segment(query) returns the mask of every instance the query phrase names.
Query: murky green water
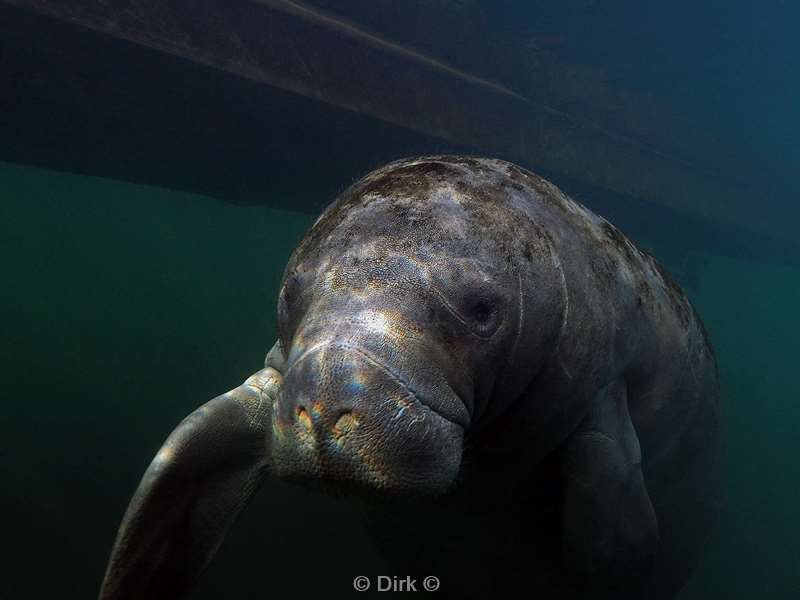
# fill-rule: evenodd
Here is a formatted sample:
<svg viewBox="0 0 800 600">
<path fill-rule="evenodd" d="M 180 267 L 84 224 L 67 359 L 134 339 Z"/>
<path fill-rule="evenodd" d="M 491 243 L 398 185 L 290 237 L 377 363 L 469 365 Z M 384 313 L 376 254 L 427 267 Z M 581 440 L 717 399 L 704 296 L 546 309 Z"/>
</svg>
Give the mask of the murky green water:
<svg viewBox="0 0 800 600">
<path fill-rule="evenodd" d="M 0 300 L 3 397 L 2 428 L 2 580 L 0 597 L 85 598 L 95 595 L 119 519 L 143 470 L 171 428 L 198 404 L 232 387 L 258 368 L 274 338 L 277 287 L 286 259 L 314 216 L 259 207 L 237 207 L 212 199 L 159 189 L 0 163 L 0 251 L 4 284 Z M 725 493 L 716 536 L 683 598 L 798 598 L 800 475 L 800 381 L 797 374 L 800 292 L 800 269 L 711 258 L 689 292 L 707 326 L 718 355 L 725 412 Z M 382 572 L 382 565 L 363 536 L 350 504 L 270 482 L 234 528 L 196 594 L 197 598 L 296 597 L 298 581 L 312 594 L 350 598 L 353 575 Z M 672 247 L 649 247 L 668 264 L 683 268 Z"/>
</svg>

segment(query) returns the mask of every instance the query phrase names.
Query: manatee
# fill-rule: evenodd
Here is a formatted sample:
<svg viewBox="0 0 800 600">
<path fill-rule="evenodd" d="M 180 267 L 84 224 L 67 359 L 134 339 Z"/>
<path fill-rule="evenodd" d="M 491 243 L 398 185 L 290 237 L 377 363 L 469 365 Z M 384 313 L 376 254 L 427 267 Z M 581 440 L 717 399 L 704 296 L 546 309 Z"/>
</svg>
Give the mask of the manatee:
<svg viewBox="0 0 800 600">
<path fill-rule="evenodd" d="M 327 207 L 293 252 L 284 271 L 278 299 L 278 336 L 262 369 L 238 387 L 200 407 L 175 428 L 149 466 L 123 518 L 99 595 L 102 599 L 183 597 L 206 567 L 238 514 L 265 478 L 282 478 L 363 501 L 364 518 L 377 544 L 400 574 L 437 574 L 440 595 L 456 597 L 515 597 L 520 589 L 538 598 L 671 598 L 682 588 L 698 562 L 716 510 L 720 407 L 717 364 L 703 325 L 684 292 L 655 259 L 613 226 L 535 174 L 505 161 L 457 156 L 436 156 L 399 160 L 368 174 Z"/>
</svg>

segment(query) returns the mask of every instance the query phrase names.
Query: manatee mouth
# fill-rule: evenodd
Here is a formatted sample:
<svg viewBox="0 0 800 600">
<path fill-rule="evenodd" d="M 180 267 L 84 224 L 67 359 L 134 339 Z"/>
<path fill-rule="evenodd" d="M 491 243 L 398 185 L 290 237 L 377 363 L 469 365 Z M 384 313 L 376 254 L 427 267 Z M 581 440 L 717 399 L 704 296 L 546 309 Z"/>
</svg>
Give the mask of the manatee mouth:
<svg viewBox="0 0 800 600">
<path fill-rule="evenodd" d="M 286 369 L 282 388 L 273 408 L 271 448 L 272 468 L 277 477 L 343 490 L 367 488 L 367 492 L 441 494 L 449 488 L 458 473 L 469 415 L 459 396 L 432 365 L 419 363 L 410 355 L 396 354 L 398 348 L 365 348 L 356 342 L 329 337 L 305 348 L 297 347 Z"/>
<path fill-rule="evenodd" d="M 449 385 L 445 385 L 450 406 L 438 406 L 430 400 L 428 396 L 419 392 L 405 377 L 369 352 L 359 346 L 345 342 L 330 340 L 326 340 L 317 343 L 303 351 L 288 367 L 284 375 L 286 378 L 294 368 L 319 349 L 326 347 L 351 353 L 356 355 L 369 364 L 380 371 L 402 389 L 413 402 L 419 406 L 429 410 L 438 416 L 466 430 L 469 424 L 469 415 L 466 409 L 459 412 L 458 407 L 464 408 L 465 404 L 457 393 Z"/>
</svg>

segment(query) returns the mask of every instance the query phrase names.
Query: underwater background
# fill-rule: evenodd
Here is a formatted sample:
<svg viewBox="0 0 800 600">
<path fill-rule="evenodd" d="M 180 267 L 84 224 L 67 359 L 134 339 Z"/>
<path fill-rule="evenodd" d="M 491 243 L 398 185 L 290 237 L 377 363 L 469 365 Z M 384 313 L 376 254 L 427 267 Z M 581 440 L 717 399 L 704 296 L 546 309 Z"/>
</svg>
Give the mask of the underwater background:
<svg viewBox="0 0 800 600">
<path fill-rule="evenodd" d="M 118 131 L 90 130 L 53 112 L 40 128 L 57 143 L 79 149 L 55 169 L 28 148 L 37 133 L 17 125 L 18 116 L 34 110 L 5 95 L 0 127 L 0 265 L 2 269 L 0 363 L 2 390 L 0 484 L 0 598 L 90 598 L 96 595 L 119 521 L 146 466 L 171 429 L 198 405 L 238 384 L 260 367 L 276 336 L 275 314 L 278 288 L 286 259 L 321 209 L 358 176 L 387 160 L 420 153 L 471 151 L 470 146 L 390 131 L 352 116 L 337 117 L 338 145 L 328 141 L 334 117 L 319 109 L 319 122 L 294 123 L 258 155 L 257 141 L 243 138 L 203 157 L 173 138 L 164 123 L 181 118 L 167 109 L 162 123 L 148 126 L 163 135 L 163 147 L 151 146 L 162 171 L 129 183 L 132 164 L 113 164 L 114 149 L 147 140 L 134 121 Z M 786 247 L 756 255 L 770 244 L 737 237 L 735 229 L 717 229 L 713 218 L 679 223 L 658 208 L 632 213 L 614 197 L 545 171 L 547 176 L 620 227 L 666 265 L 686 290 L 707 328 L 719 362 L 724 417 L 723 496 L 714 537 L 681 599 L 800 598 L 800 376 L 800 255 Z M 488 10 L 496 35 L 522 35 L 527 24 L 550 25 L 568 40 L 562 57 L 610 65 L 627 55 L 627 83 L 655 93 L 746 147 L 756 179 L 777 182 L 748 205 L 766 238 L 773 223 L 782 240 L 797 223 L 798 205 L 791 177 L 798 172 L 799 40 L 788 35 L 800 22 L 788 2 L 675 4 L 632 16 L 617 3 L 567 2 L 562 13 L 545 3 L 498 2 Z M 298 581 L 304 597 L 369 597 L 352 591 L 353 576 L 391 573 L 363 534 L 355 505 L 270 480 L 238 520 L 192 598 L 298 597 Z M 714 57 L 719 70 L 690 69 L 697 56 Z M 240 84 L 201 71 L 197 72 L 228 91 Z M 158 91 L 137 89 L 129 97 L 157 101 Z M 280 95 L 289 112 L 309 100 Z M 197 168 L 198 194 L 181 177 Z M 111 150 L 85 151 L 107 134 Z M 236 101 L 221 94 L 217 101 L 235 113 Z M 103 164 L 104 177 L 87 175 L 93 164 Z M 638 30 L 635 36 L 614 36 L 617 30 Z M 541 44 L 561 44 L 560 38 L 539 38 Z M 272 190 L 259 203 L 252 199 L 263 189 Z M 0 57 L 13 54 L 10 36 Z M 714 210 L 725 211 L 725 198 L 717 198 Z M 327 139 L 317 140 L 312 133 L 323 129 Z M 735 44 L 722 43 L 746 31 Z"/>
<path fill-rule="evenodd" d="M 269 208 L 233 206 L 208 197 L 0 163 L 0 227 L 6 291 L 1 297 L 4 398 L 2 512 L 5 516 L 2 565 L 12 597 L 92 597 L 96 592 L 119 520 L 144 469 L 173 426 L 203 401 L 229 389 L 258 369 L 275 336 L 275 305 L 283 265 L 313 217 Z M 708 328 L 719 362 L 724 404 L 724 499 L 715 536 L 684 598 L 795 598 L 798 591 L 800 478 L 798 344 L 797 308 L 800 304 L 800 269 L 711 257 L 705 263 L 701 280 L 686 289 Z M 269 481 L 237 522 L 195 594 L 197 598 L 250 597 L 291 592 L 300 580 L 310 593 L 349 596 L 354 575 L 386 572 L 361 533 L 355 511 L 349 504 Z M 657 247 L 641 242 L 681 278 L 680 263 L 672 263 L 670 247 Z"/>
</svg>

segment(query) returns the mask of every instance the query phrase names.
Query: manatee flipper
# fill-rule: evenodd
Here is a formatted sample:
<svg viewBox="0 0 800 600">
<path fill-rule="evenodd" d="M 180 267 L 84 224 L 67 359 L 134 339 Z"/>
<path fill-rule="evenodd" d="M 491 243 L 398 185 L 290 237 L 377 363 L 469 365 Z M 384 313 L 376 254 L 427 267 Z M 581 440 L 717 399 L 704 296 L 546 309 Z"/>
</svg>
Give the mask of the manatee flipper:
<svg viewBox="0 0 800 600">
<path fill-rule="evenodd" d="M 167 439 L 145 473 L 123 518 L 111 555 L 99 596 L 101 600 L 181 598 L 186 593 L 210 561 L 230 526 L 256 489 L 265 471 L 268 452 L 266 447 L 271 423 L 272 401 L 282 382 L 281 374 L 270 366 L 251 376 L 244 384 L 206 403 L 183 420 Z"/>
<path fill-rule="evenodd" d="M 646 488 L 641 467 L 641 448 L 628 409 L 626 382 L 619 378 L 603 388 L 595 399 L 590 413 L 570 437 L 560 451 L 564 486 L 563 538 L 566 566 L 588 582 L 612 586 L 624 579 L 631 580 L 648 573 L 658 547 L 659 533 L 657 518 Z"/>
</svg>

